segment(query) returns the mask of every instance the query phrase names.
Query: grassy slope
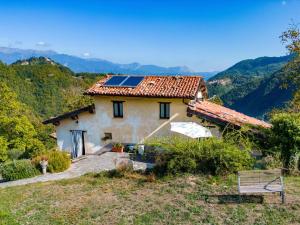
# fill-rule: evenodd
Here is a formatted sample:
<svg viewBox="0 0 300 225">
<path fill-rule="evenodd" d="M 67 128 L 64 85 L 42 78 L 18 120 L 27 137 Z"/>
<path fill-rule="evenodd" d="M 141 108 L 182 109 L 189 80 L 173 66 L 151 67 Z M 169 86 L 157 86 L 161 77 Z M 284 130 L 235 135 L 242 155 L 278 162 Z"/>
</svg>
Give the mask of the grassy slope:
<svg viewBox="0 0 300 225">
<path fill-rule="evenodd" d="M 140 175 L 131 175 L 125 178 L 109 178 L 90 174 L 76 179 L 47 183 L 42 183 L 19 187 L 0 189 L 0 224 L 106 224 L 277 224 L 300 224 L 300 177 L 290 177 L 286 179 L 287 199 L 287 204 L 281 206 L 278 194 L 265 197 L 265 203 L 237 203 L 237 198 L 226 198 L 233 203 L 224 204 L 216 195 L 223 195 L 236 194 L 236 177 L 231 177 L 225 180 L 200 176 L 184 176 L 176 178 L 171 178 L 150 183 L 144 181 L 144 177 Z M 253 201 L 258 198 L 251 198 Z"/>
</svg>

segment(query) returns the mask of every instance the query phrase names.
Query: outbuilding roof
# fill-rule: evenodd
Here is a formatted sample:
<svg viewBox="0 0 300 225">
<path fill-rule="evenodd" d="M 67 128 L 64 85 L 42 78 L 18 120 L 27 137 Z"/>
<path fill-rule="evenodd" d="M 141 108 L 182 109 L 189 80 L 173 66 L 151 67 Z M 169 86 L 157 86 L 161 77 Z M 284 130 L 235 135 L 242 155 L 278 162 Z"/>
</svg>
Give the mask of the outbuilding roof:
<svg viewBox="0 0 300 225">
<path fill-rule="evenodd" d="M 43 124 L 49 124 L 51 123 L 58 126 L 60 121 L 65 119 L 72 118 L 73 120 L 77 120 L 78 119 L 78 115 L 84 112 L 95 113 L 95 105 L 93 104 L 86 106 L 75 110 L 70 112 L 65 113 L 55 117 L 53 117 L 44 121 L 43 120 Z"/>
<path fill-rule="evenodd" d="M 108 75 L 100 80 L 85 92 L 85 94 L 90 95 L 97 95 L 120 96 L 125 96 L 148 97 L 152 97 L 175 98 L 181 98 L 194 99 L 196 96 L 199 90 L 201 90 L 203 97 L 206 98 L 207 96 L 207 90 L 203 78 L 200 76 L 145 76 L 141 82 L 135 87 L 117 86 L 106 86 L 105 84 L 113 75 Z"/>
<path fill-rule="evenodd" d="M 229 123 L 240 127 L 243 125 L 247 125 L 259 126 L 267 128 L 271 128 L 271 124 L 255 118 L 253 117 L 248 116 L 244 114 L 228 108 L 211 102 L 206 100 L 202 101 L 200 101 L 195 103 L 188 108 L 188 113 L 192 114 L 196 114 L 198 116 L 211 120 L 225 124 Z"/>
</svg>

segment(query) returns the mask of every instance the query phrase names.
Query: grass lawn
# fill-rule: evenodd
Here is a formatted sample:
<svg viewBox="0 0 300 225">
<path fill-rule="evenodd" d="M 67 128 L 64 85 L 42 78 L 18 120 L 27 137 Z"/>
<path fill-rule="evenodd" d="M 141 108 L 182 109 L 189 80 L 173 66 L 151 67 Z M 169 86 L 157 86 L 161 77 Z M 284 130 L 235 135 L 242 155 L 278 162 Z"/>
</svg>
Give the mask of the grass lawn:
<svg viewBox="0 0 300 225">
<path fill-rule="evenodd" d="M 122 178 L 110 178 L 102 174 L 90 174 L 79 178 L 54 182 L 40 183 L 23 186 L 0 189 L 0 224 L 36 224 L 40 225 L 53 224 L 169 224 L 270 224 L 278 225 L 283 224 L 300 224 L 300 177 L 289 177 L 285 179 L 287 200 L 285 205 L 281 205 L 279 194 L 270 194 L 264 197 L 261 204 L 262 196 L 251 196 L 243 199 L 243 203 L 238 203 L 236 183 L 236 177 L 232 176 L 225 179 L 212 177 L 185 175 L 180 177 L 159 179 L 154 182 L 146 182 L 144 176 L 137 174 L 129 174 Z"/>
</svg>

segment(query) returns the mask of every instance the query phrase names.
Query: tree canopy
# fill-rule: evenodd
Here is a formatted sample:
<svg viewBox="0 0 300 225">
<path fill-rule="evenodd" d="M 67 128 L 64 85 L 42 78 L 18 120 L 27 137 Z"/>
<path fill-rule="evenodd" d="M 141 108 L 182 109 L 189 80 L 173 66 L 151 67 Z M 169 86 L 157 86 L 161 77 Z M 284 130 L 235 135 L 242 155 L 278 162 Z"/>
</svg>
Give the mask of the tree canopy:
<svg viewBox="0 0 300 225">
<path fill-rule="evenodd" d="M 0 111 L 0 161 L 4 161 L 9 158 L 11 159 L 18 158 L 23 155 L 28 156 L 35 152 L 45 150 L 45 146 L 38 138 L 36 129 L 27 116 L 29 114 L 27 110 L 27 106 L 22 103 L 18 101 L 17 96 L 13 91 L 11 91 L 5 83 L 0 83 L 0 100 L 1 104 Z"/>
</svg>

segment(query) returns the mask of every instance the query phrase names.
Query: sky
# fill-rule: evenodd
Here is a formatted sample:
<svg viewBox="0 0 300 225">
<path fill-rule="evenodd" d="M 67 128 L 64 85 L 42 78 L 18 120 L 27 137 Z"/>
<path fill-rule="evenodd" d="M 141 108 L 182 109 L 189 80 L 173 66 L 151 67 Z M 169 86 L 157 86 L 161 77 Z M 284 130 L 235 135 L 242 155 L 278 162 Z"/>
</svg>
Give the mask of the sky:
<svg viewBox="0 0 300 225">
<path fill-rule="evenodd" d="M 99 58 L 118 63 L 127 63 L 138 62 L 144 64 L 153 64 L 163 66 L 186 66 L 195 71 L 220 71 L 243 59 L 254 58 L 262 56 L 278 56 L 288 54 L 279 39 L 280 34 L 293 22 L 300 23 L 300 0 L 189 0 L 64 0 L 45 0 L 41 1 L 21 0 L 0 0 L 0 46 L 28 49 L 51 50 L 87 58 Z"/>
</svg>

